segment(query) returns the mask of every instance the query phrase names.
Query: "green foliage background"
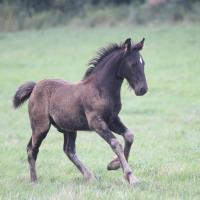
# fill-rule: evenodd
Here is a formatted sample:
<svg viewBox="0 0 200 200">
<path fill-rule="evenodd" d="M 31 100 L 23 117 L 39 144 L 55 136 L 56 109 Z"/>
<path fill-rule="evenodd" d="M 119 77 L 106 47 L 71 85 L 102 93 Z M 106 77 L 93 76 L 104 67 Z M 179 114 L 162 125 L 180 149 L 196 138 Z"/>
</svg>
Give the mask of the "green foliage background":
<svg viewBox="0 0 200 200">
<path fill-rule="evenodd" d="M 77 26 L 93 27 L 98 26 L 117 26 L 121 24 L 134 25 L 172 23 L 170 24 L 186 22 L 199 24 L 200 20 L 200 2 L 196 0 L 191 1 L 183 0 L 164 0 L 167 2 L 151 6 L 148 2 L 144 0 L 75 0 L 77 1 L 69 0 L 0 0 L 0 31 L 14 31 L 26 29 L 43 29 L 48 27 L 52 27 L 73 24 Z"/>
</svg>

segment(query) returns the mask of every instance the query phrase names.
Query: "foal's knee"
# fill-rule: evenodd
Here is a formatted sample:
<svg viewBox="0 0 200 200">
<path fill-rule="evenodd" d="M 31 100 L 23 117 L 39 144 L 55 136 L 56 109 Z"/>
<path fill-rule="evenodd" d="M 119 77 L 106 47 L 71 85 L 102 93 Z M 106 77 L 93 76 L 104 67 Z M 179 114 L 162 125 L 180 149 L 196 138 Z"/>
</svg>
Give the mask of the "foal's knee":
<svg viewBox="0 0 200 200">
<path fill-rule="evenodd" d="M 68 152 L 67 155 L 70 160 L 74 160 L 75 156 L 75 153 L 71 152 Z"/>
<path fill-rule="evenodd" d="M 134 136 L 131 132 L 131 131 L 127 129 L 125 133 L 124 134 L 124 138 L 127 143 L 132 144 L 134 140 Z"/>
<path fill-rule="evenodd" d="M 112 138 L 114 139 L 111 139 L 111 144 L 110 144 L 112 148 L 115 152 L 123 152 L 123 148 L 121 144 L 118 142 L 116 138 Z"/>
</svg>

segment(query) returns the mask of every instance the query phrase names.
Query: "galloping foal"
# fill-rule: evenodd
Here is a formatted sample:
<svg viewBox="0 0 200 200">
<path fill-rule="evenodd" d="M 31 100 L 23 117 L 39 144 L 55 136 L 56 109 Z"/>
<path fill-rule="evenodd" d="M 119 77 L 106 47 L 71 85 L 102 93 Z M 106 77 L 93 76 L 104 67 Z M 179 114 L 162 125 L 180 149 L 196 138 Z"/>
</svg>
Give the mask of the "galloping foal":
<svg viewBox="0 0 200 200">
<path fill-rule="evenodd" d="M 114 170 L 121 167 L 126 179 L 131 185 L 138 181 L 128 164 L 128 160 L 129 154 L 133 140 L 133 135 L 125 125 L 120 120 L 118 115 L 121 109 L 121 100 L 120 93 L 123 80 L 126 79 L 130 86 L 134 90 L 136 95 L 144 95 L 147 91 L 147 84 L 144 72 L 144 61 L 139 52 L 143 48 L 144 40 L 136 44 L 131 44 L 130 38 L 120 45 L 114 44 L 106 48 L 101 49 L 97 57 L 91 60 L 90 65 L 84 76 L 83 80 L 76 84 L 70 84 L 62 80 L 54 79 L 49 79 L 43 80 L 37 83 L 29 82 L 21 85 L 14 96 L 13 103 L 15 108 L 19 107 L 23 102 L 29 98 L 29 102 L 28 107 L 30 120 L 32 131 L 32 136 L 27 146 L 28 161 L 30 166 L 30 175 L 32 183 L 37 181 L 35 164 L 40 145 L 50 129 L 51 124 L 58 129 L 58 131 L 63 133 L 64 137 L 64 144 L 63 149 L 69 158 L 82 173 L 86 179 L 90 179 L 94 177 L 92 173 L 85 166 L 79 159 L 76 154 L 75 145 L 77 131 L 94 131 L 110 145 L 117 157 L 108 164 L 108 170 Z M 125 141 L 124 150 L 112 132 L 122 135 Z"/>
</svg>

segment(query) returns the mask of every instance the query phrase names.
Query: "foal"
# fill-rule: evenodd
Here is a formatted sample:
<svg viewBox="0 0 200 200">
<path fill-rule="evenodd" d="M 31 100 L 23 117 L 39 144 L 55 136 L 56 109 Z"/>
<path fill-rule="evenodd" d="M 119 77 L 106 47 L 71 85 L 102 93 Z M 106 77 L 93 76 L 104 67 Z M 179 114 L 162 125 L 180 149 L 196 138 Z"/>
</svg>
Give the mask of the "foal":
<svg viewBox="0 0 200 200">
<path fill-rule="evenodd" d="M 131 184 L 137 183 L 137 179 L 133 174 L 131 169 L 128 164 L 128 160 L 129 154 L 133 140 L 133 135 L 125 125 L 120 120 L 118 116 L 121 109 L 121 100 L 120 93 L 123 80 L 125 79 L 129 82 L 130 87 L 134 89 L 136 96 L 144 95 L 147 91 L 147 85 L 144 70 L 144 61 L 139 52 L 143 47 L 144 39 L 135 45 L 131 44 L 131 39 L 127 39 L 124 43 L 120 45 L 114 44 L 101 50 L 96 58 L 90 61 L 91 66 L 86 72 L 83 80 L 76 84 L 70 84 L 62 80 L 56 79 L 46 79 L 37 83 L 33 82 L 28 82 L 20 86 L 14 96 L 13 103 L 15 108 L 19 107 L 21 104 L 29 98 L 28 110 L 32 131 L 32 136 L 27 146 L 27 150 L 31 181 L 36 182 L 37 180 L 35 164 L 41 143 L 46 136 L 50 128 L 51 124 L 56 127 L 58 131 L 63 133 L 64 137 L 64 141 L 63 150 L 69 158 L 81 172 L 86 179 L 92 179 L 93 175 L 78 158 L 76 154 L 75 141 L 76 141 L 77 131 L 94 131 L 110 145 L 117 157 L 108 164 L 108 170 L 114 170 L 121 167 L 127 181 Z M 122 135 L 125 141 L 124 150 L 112 132 Z"/>
</svg>

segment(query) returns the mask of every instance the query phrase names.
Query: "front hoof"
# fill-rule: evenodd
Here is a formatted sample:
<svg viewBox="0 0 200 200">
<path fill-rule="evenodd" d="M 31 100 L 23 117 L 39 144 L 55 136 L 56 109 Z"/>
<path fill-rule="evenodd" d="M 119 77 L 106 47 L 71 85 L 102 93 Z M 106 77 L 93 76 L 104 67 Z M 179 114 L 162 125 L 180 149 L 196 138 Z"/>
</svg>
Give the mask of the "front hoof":
<svg viewBox="0 0 200 200">
<path fill-rule="evenodd" d="M 120 168 L 120 163 L 118 158 L 117 158 L 113 160 L 108 164 L 107 169 L 108 170 L 116 170 Z"/>
<path fill-rule="evenodd" d="M 94 175 L 95 174 L 90 173 L 92 174 L 89 174 L 85 175 L 85 178 L 87 182 L 91 182 L 97 179 L 96 178 Z"/>
<path fill-rule="evenodd" d="M 129 182 L 130 185 L 136 186 L 139 182 L 138 178 L 131 173 L 133 172 L 130 172 L 125 175 L 125 179 Z"/>
</svg>

